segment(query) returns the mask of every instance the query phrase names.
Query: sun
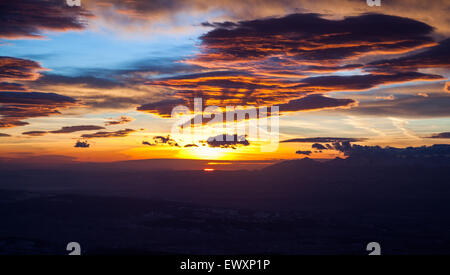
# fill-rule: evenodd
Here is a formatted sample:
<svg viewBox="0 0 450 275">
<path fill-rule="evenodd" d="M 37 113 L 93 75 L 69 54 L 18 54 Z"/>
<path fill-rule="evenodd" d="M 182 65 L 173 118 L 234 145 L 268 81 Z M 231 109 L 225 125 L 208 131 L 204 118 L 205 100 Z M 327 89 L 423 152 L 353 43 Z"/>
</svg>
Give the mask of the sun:
<svg viewBox="0 0 450 275">
<path fill-rule="evenodd" d="M 199 146 L 201 147 L 186 148 L 180 152 L 181 156 L 185 158 L 200 159 L 214 160 L 218 160 L 224 157 L 225 153 L 226 150 L 222 148 L 213 148 L 206 146 Z"/>
</svg>

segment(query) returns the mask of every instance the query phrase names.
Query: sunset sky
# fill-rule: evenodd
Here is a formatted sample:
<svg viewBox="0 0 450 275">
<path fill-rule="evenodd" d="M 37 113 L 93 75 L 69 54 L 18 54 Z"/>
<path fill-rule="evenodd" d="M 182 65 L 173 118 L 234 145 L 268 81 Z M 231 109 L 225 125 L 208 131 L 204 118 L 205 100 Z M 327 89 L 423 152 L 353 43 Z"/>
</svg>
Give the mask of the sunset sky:
<svg viewBox="0 0 450 275">
<path fill-rule="evenodd" d="M 255 161 L 289 159 L 309 156 L 318 159 L 333 158 L 343 154 L 327 146 L 337 141 L 348 140 L 359 144 L 402 147 L 450 143 L 450 83 L 450 1 L 397 0 L 383 1 L 381 7 L 369 7 L 364 0 L 315 1 L 311 0 L 229 0 L 174 0 L 162 1 L 140 0 L 81 0 L 82 7 L 69 7 L 64 0 L 1 1 L 0 37 L 0 158 L 5 159 L 69 160 L 96 162 L 159 158 Z M 194 98 L 202 98 L 203 107 L 216 106 L 225 114 L 227 105 L 247 109 L 279 106 L 279 144 L 276 150 L 267 153 L 261 150 L 267 140 L 250 136 L 231 142 L 214 142 L 209 138 L 237 133 L 210 125 L 194 125 L 193 135 L 173 135 L 172 129 L 178 120 L 170 117 L 173 107 L 183 105 L 194 111 Z M 257 121 L 240 120 L 238 127 Z M 197 114 L 191 113 L 182 118 L 187 122 Z"/>
</svg>

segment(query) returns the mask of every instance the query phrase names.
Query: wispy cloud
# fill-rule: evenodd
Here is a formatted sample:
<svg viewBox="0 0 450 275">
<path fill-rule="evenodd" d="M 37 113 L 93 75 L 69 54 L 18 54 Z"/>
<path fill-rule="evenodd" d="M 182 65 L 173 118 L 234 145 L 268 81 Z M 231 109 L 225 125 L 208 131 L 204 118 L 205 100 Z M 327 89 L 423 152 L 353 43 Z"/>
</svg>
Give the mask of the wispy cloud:
<svg viewBox="0 0 450 275">
<path fill-rule="evenodd" d="M 136 132 L 136 130 L 130 129 L 122 129 L 124 130 L 120 130 L 111 132 L 104 131 L 91 134 L 84 134 L 80 137 L 83 138 L 87 139 L 98 138 L 111 138 L 126 137 L 131 134 L 135 132 Z"/>
</svg>

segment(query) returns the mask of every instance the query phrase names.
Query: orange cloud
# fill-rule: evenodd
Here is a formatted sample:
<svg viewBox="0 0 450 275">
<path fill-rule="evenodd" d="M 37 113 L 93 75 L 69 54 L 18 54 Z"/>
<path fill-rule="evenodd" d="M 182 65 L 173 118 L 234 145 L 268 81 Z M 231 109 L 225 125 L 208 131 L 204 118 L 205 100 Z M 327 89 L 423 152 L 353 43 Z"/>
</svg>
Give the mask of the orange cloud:
<svg viewBox="0 0 450 275">
<path fill-rule="evenodd" d="M 60 114 L 59 109 L 66 108 L 75 105 L 76 101 L 72 98 L 50 93 L 25 92 L 0 92 L 0 115 L 3 115 L 0 119 L 0 128 L 7 128 L 26 125 L 29 123 L 22 121 L 28 118 L 40 117 Z"/>
<path fill-rule="evenodd" d="M 21 81 L 25 80 L 29 81 L 39 79 L 40 75 L 38 71 L 46 70 L 41 67 L 39 63 L 31 60 L 22 59 L 18 58 L 10 57 L 0 57 L 0 81 Z M 13 85 L 10 82 L 9 85 Z"/>
<path fill-rule="evenodd" d="M 381 54 L 403 54 L 427 47 L 423 54 L 435 58 L 433 52 L 441 53 L 444 44 L 435 42 L 432 37 L 432 27 L 416 20 L 378 14 L 368 14 L 336 20 L 325 19 L 316 14 L 293 14 L 285 17 L 222 23 L 207 23 L 203 25 L 215 28 L 201 37 L 201 53 L 184 62 L 203 67 L 207 72 L 149 81 L 146 84 L 171 90 L 173 99 L 143 105 L 137 109 L 169 118 L 172 107 L 179 105 L 186 105 L 191 109 L 193 98 L 201 97 L 205 105 L 223 107 L 231 105 L 250 106 L 283 106 L 281 112 L 312 110 L 305 99 L 310 99 L 309 95 L 346 91 L 364 91 L 384 85 L 398 84 L 414 81 L 435 81 L 445 79 L 441 76 L 417 72 L 418 65 L 410 70 L 397 70 L 380 65 L 380 69 L 374 69 L 377 63 L 373 62 L 369 64 L 352 63 L 357 59 L 366 55 Z M 351 107 L 356 106 L 356 102 L 351 100 L 335 105 L 322 105 L 327 99 L 329 104 L 333 100 L 320 97 L 321 103 L 315 109 Z M 350 71 L 346 74 L 329 75 L 339 71 Z M 435 62 L 436 67 L 447 61 Z M 353 70 L 360 70 L 356 74 Z"/>
</svg>

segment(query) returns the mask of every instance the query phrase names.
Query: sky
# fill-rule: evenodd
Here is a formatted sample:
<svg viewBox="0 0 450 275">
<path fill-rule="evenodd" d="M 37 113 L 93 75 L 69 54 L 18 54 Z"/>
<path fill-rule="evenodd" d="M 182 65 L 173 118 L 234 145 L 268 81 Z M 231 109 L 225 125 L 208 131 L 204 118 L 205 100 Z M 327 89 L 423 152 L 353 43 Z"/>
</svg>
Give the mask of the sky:
<svg viewBox="0 0 450 275">
<path fill-rule="evenodd" d="M 401 147 L 450 144 L 450 20 L 448 16 L 450 1 L 391 0 L 382 2 L 381 6 L 369 7 L 365 0 L 316 1 L 308 0 L 229 0 L 173 0 L 163 1 L 141 0 L 81 0 L 81 6 L 69 6 L 65 0 L 22 0 L 0 2 L 0 158 L 7 160 L 16 160 L 103 162 L 145 159 L 199 159 L 223 161 L 269 161 L 306 157 L 325 159 L 345 156 L 332 145 L 337 142 L 350 141 L 356 144 Z M 175 117 L 172 112 L 177 105 L 184 111 Z M 225 122 L 227 114 L 235 118 Z"/>
</svg>

